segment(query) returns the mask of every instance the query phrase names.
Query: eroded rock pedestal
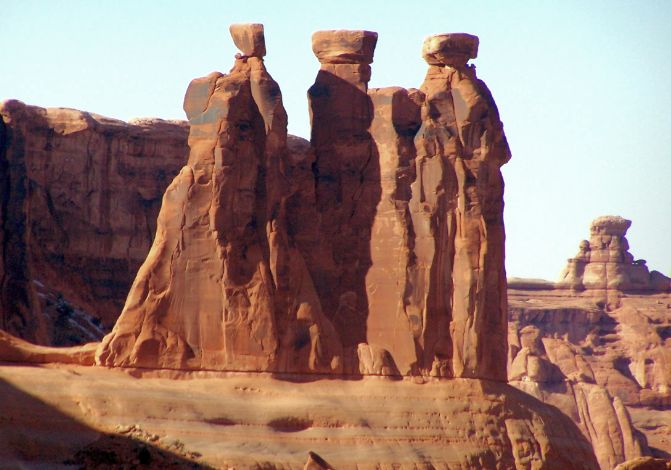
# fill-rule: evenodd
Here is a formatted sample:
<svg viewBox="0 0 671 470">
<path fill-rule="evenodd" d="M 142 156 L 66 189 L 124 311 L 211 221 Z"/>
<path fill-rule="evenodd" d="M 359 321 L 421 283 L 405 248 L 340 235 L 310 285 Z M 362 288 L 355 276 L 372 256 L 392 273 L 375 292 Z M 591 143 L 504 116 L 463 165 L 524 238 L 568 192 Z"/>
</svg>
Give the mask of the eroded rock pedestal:
<svg viewBox="0 0 671 470">
<path fill-rule="evenodd" d="M 504 262 L 503 185 L 500 168 L 511 157 L 494 101 L 484 83 L 476 78 L 475 68 L 466 63 L 477 54 L 478 39 L 465 33 L 431 36 L 424 42 L 423 55 L 430 66 L 421 90 L 384 89 L 371 92 L 375 109 L 374 136 L 380 155 L 380 170 L 383 194 L 376 215 L 371 245 L 378 256 L 368 274 L 367 283 L 370 306 L 367 335 L 370 343 L 390 350 L 402 374 L 418 373 L 444 377 L 474 377 L 505 380 L 501 360 L 506 350 L 506 286 Z"/>
<path fill-rule="evenodd" d="M 590 240 L 581 240 L 579 253 L 573 258 L 569 259 L 567 265 L 560 278 L 559 284 L 576 290 L 591 289 L 610 289 L 622 291 L 648 291 L 667 292 L 671 291 L 671 280 L 657 271 L 649 271 L 644 260 L 636 260 L 628 250 L 629 245 L 626 237 L 626 233 L 632 222 L 618 216 L 602 216 L 593 221 L 590 228 Z"/>
<path fill-rule="evenodd" d="M 558 283 L 523 281 L 512 281 L 509 292 L 510 312 L 509 378 L 512 384 L 546 402 L 556 406 L 573 419 L 592 443 L 602 468 L 611 468 L 626 460 L 649 454 L 667 458 L 671 450 L 671 413 L 668 409 L 671 399 L 671 295 L 668 291 L 668 278 L 655 271 L 649 272 L 643 261 L 635 262 L 625 237 L 631 222 L 620 217 L 604 216 L 593 220 L 590 240 L 581 242 L 580 254 L 570 260 Z"/>
</svg>

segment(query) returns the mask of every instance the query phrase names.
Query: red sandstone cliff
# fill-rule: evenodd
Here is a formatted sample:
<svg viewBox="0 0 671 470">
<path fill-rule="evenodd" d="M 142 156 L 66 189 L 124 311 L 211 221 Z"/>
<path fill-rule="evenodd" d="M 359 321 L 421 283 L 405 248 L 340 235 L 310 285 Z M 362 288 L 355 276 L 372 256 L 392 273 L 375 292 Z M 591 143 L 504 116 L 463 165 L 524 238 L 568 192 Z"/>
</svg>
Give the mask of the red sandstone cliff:
<svg viewBox="0 0 671 470">
<path fill-rule="evenodd" d="M 161 195 L 186 158 L 185 140 L 189 129 L 184 123 L 149 119 L 128 123 L 76 110 L 57 108 L 47 109 L 26 105 L 18 101 L 5 101 L 0 107 L 0 192 L 2 196 L 0 209 L 0 328 L 21 337 L 43 344 L 70 344 L 99 338 L 102 331 L 112 326 L 122 306 L 133 275 L 145 257 L 154 235 Z"/>
</svg>

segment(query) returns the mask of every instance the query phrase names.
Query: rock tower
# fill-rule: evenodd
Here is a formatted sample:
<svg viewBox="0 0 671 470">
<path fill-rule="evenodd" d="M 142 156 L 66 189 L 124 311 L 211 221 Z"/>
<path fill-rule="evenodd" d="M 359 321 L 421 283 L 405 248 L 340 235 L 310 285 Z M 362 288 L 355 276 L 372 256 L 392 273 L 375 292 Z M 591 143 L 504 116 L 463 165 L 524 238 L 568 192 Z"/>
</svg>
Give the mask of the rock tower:
<svg viewBox="0 0 671 470">
<path fill-rule="evenodd" d="M 429 36 L 421 51 L 430 68 L 420 89 L 367 89 L 378 34 L 367 31 L 320 31 L 313 35 L 312 46 L 321 66 L 308 95 L 312 124 L 311 143 L 287 137 L 285 112 L 278 85 L 267 72 L 262 59 L 266 52 L 262 25 L 232 25 L 232 38 L 240 51 L 229 74 L 216 73 L 191 81 L 183 104 L 190 124 L 188 163 L 165 192 L 152 251 L 138 273 L 119 321 L 98 351 L 97 361 L 103 365 L 303 373 L 405 375 L 506 380 L 506 282 L 504 264 L 503 186 L 500 168 L 511 157 L 494 100 L 468 60 L 477 56 L 478 38 L 464 33 Z"/>
</svg>

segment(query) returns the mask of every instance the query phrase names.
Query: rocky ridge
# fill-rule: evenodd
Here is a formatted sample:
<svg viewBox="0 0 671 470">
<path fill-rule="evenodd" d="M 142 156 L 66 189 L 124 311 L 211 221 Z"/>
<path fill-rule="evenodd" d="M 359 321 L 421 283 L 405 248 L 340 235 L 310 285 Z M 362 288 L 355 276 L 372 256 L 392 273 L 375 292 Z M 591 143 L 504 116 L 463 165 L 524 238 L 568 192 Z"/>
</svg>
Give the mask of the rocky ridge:
<svg viewBox="0 0 671 470">
<path fill-rule="evenodd" d="M 509 284 L 510 317 L 509 379 L 513 385 L 560 409 L 573 418 L 593 444 L 603 469 L 633 457 L 632 450 L 646 454 L 648 445 L 652 454 L 666 458 L 671 457 L 671 415 L 668 408 L 671 403 L 670 357 L 671 345 L 671 295 L 667 278 L 653 270 L 651 274 L 643 262 L 634 263 L 625 235 L 631 222 L 620 217 L 606 216 L 592 222 L 590 243 L 582 242 L 580 256 L 570 259 L 558 283 L 512 280 Z"/>
</svg>

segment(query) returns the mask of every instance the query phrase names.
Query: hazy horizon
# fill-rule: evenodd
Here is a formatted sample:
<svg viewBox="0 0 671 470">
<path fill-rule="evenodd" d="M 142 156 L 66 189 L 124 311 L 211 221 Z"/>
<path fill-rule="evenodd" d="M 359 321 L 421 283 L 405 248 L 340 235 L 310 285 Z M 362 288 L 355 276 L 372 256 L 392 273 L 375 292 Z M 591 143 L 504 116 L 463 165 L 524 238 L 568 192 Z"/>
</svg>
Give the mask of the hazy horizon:
<svg viewBox="0 0 671 470">
<path fill-rule="evenodd" d="M 74 108 L 124 120 L 139 117 L 186 119 L 180 106 L 189 80 L 217 70 L 227 73 L 237 52 L 228 33 L 229 23 L 258 22 L 265 24 L 268 70 L 280 85 L 289 118 L 289 132 L 309 139 L 309 120 L 306 93 L 320 67 L 311 50 L 311 32 L 324 29 L 368 29 L 379 33 L 370 87 L 394 86 L 420 87 L 428 66 L 419 55 L 424 36 L 442 32 L 468 32 L 480 36 L 479 58 L 471 61 L 495 98 L 514 157 L 503 169 L 506 186 L 507 273 L 512 277 L 534 277 L 556 280 L 567 259 L 576 254 L 580 240 L 588 238 L 590 220 L 602 215 L 620 215 L 634 222 L 628 234 L 631 254 L 648 261 L 648 267 L 671 276 L 671 144 L 671 1 L 515 2 L 432 2 L 430 11 L 390 1 L 286 2 L 280 4 L 249 1 L 245 3 L 168 1 L 164 2 L 0 1 L 0 35 L 3 45 L 3 72 L 0 76 L 0 100 L 17 99 L 34 106 Z"/>
</svg>

